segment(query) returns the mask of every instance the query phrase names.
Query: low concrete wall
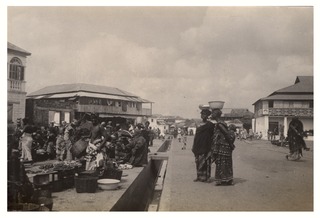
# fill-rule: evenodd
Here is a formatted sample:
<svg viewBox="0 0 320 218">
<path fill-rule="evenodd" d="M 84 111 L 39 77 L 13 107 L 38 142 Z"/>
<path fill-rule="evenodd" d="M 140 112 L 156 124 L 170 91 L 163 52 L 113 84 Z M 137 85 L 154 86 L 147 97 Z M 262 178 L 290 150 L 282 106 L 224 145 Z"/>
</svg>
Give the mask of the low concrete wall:
<svg viewBox="0 0 320 218">
<path fill-rule="evenodd" d="M 141 172 L 138 176 L 133 182 L 127 190 L 116 203 L 111 209 L 110 211 L 147 211 L 149 203 L 152 199 L 155 185 L 164 160 L 150 160 L 148 164 Z M 171 143 L 171 140 L 166 140 L 161 146 L 158 150 L 158 152 L 165 152 L 169 147 Z"/>
</svg>

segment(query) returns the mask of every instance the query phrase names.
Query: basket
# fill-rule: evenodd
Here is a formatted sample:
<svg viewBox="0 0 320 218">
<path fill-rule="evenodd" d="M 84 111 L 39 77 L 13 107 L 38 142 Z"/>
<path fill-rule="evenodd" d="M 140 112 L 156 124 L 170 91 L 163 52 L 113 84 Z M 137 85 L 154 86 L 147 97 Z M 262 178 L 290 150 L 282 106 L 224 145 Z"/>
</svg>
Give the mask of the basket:
<svg viewBox="0 0 320 218">
<path fill-rule="evenodd" d="M 51 174 L 47 173 L 43 173 L 39 174 L 36 174 L 33 178 L 33 183 L 37 185 L 44 185 L 48 184 L 50 180 L 49 179 L 49 175 Z"/>
<path fill-rule="evenodd" d="M 212 101 L 208 102 L 211 109 L 222 109 L 224 105 L 224 101 Z"/>
<path fill-rule="evenodd" d="M 73 176 L 65 176 L 62 180 L 63 188 L 66 189 L 73 188 L 74 186 L 74 177 L 76 176 L 71 175 Z"/>
<path fill-rule="evenodd" d="M 72 145 L 72 146 L 70 150 L 70 152 L 71 152 L 73 156 L 78 158 L 82 156 L 84 153 L 85 155 L 85 151 L 88 145 L 88 142 L 82 139 L 81 139 L 77 141 Z"/>
<path fill-rule="evenodd" d="M 57 174 L 57 179 L 54 181 L 52 181 L 53 188 L 53 192 L 58 192 L 67 189 L 72 188 L 74 185 L 74 180 L 75 168 L 67 168 L 63 169 L 56 168 Z"/>
<path fill-rule="evenodd" d="M 63 190 L 63 182 L 61 179 L 59 180 L 52 181 L 52 192 L 59 192 Z"/>
<path fill-rule="evenodd" d="M 84 176 L 98 177 L 99 173 L 98 171 L 94 170 L 86 170 L 88 171 L 83 171 L 78 173 L 79 175 Z"/>
<path fill-rule="evenodd" d="M 121 180 L 122 175 L 123 171 L 118 169 L 111 168 L 107 168 L 105 172 L 104 173 L 103 178 L 113 179 L 120 180 Z"/>
<path fill-rule="evenodd" d="M 97 187 L 97 183 L 98 177 L 91 176 L 85 175 L 79 175 L 74 177 L 74 181 L 77 194 L 78 193 L 92 193 L 96 192 Z"/>
</svg>

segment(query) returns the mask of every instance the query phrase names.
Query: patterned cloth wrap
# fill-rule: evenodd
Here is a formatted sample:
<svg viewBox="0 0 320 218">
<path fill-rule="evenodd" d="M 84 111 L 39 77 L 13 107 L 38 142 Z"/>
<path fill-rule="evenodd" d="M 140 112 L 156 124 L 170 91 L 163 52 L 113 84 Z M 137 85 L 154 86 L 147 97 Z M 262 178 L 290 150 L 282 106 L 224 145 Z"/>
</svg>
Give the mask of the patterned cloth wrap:
<svg viewBox="0 0 320 218">
<path fill-rule="evenodd" d="M 97 151 L 97 150 L 100 145 L 102 140 L 101 139 L 97 139 L 92 143 L 89 142 L 89 144 L 87 148 L 86 149 L 86 153 L 85 160 L 89 162 L 96 161 L 98 164 L 100 160 L 103 160 L 103 154 L 99 151 Z"/>
</svg>

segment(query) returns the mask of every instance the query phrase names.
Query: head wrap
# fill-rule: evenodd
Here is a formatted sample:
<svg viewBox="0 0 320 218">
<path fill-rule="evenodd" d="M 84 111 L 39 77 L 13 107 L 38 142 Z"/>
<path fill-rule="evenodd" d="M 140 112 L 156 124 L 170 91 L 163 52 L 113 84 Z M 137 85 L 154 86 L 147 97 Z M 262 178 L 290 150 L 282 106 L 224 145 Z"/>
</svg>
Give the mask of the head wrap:
<svg viewBox="0 0 320 218">
<path fill-rule="evenodd" d="M 203 114 L 209 116 L 211 113 L 212 112 L 208 109 L 202 109 L 201 114 Z"/>
</svg>

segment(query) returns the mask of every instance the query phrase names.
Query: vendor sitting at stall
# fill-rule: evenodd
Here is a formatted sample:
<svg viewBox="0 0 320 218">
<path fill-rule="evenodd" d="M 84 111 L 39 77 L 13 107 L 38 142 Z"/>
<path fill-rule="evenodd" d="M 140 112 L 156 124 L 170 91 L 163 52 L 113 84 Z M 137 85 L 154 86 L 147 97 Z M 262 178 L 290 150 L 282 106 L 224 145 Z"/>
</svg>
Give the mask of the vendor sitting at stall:
<svg viewBox="0 0 320 218">
<path fill-rule="evenodd" d="M 18 203 L 26 203 L 31 202 L 31 199 L 33 195 L 34 190 L 32 184 L 27 176 L 24 166 L 24 164 L 20 162 L 19 157 L 19 151 L 15 149 L 12 149 L 12 147 L 10 144 L 8 147 L 8 161 L 7 165 L 8 169 L 7 171 L 8 175 L 7 180 L 8 178 L 8 205 Z"/>
<path fill-rule="evenodd" d="M 92 115 L 92 123 L 93 125 L 91 129 L 89 137 L 90 139 L 89 144 L 86 150 L 87 154 L 85 158 L 86 160 L 86 170 L 96 170 L 99 168 L 104 166 L 104 156 L 102 149 L 106 144 L 106 143 L 110 136 L 107 133 L 104 129 L 104 128 L 100 126 L 97 115 Z"/>
</svg>

